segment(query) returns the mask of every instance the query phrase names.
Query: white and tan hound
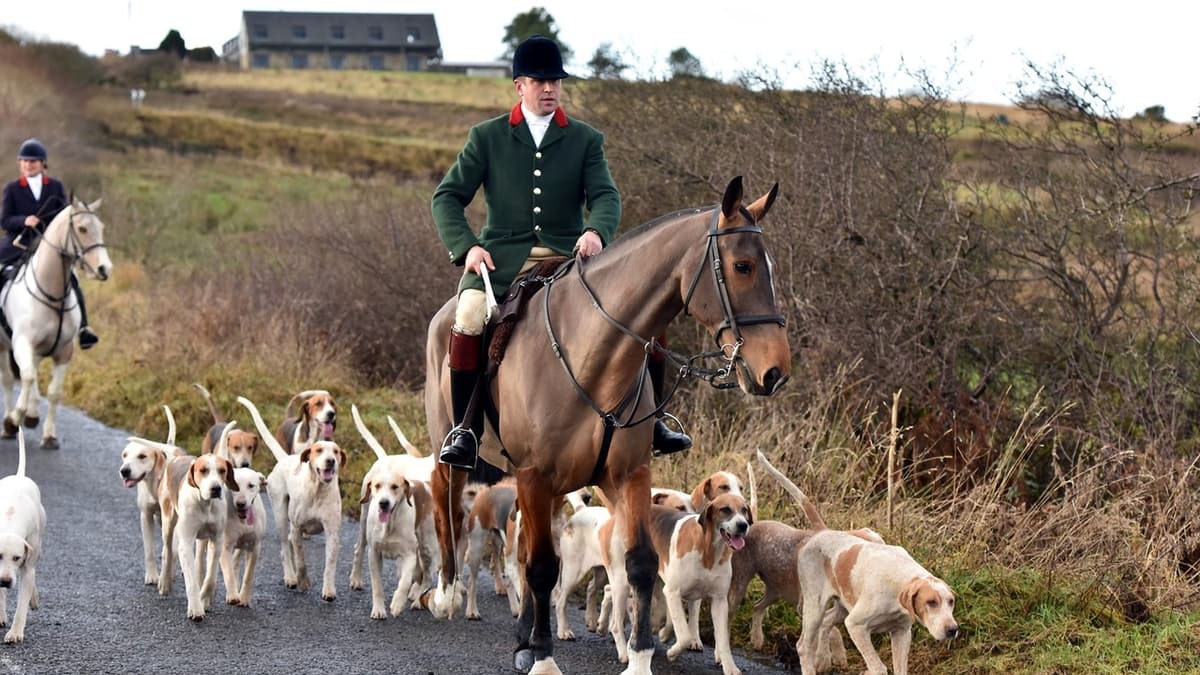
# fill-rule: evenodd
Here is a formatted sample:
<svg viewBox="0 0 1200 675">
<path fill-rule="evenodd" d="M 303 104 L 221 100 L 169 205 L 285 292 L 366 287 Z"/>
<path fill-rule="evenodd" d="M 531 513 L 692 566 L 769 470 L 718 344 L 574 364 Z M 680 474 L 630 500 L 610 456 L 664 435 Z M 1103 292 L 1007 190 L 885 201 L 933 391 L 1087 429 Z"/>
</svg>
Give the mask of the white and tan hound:
<svg viewBox="0 0 1200 675">
<path fill-rule="evenodd" d="M 18 587 L 17 602 L 12 624 L 4 639 L 5 643 L 23 643 L 28 610 L 39 605 L 36 581 L 36 570 L 42 549 L 42 539 L 46 525 L 46 516 L 37 484 L 26 475 L 26 448 L 23 430 L 18 429 L 18 466 L 15 474 L 0 479 L 0 626 L 8 624 L 7 605 L 7 590 L 16 583 Z"/>
<path fill-rule="evenodd" d="M 311 585 L 303 548 L 305 534 L 325 533 L 325 562 L 321 595 L 326 602 L 335 600 L 341 514 L 341 496 L 338 478 L 340 468 L 345 465 L 346 454 L 335 442 L 318 440 L 306 445 L 297 446 L 298 454 L 289 455 L 270 433 L 257 409 L 251 401 L 239 396 L 238 401 L 249 411 L 261 437 L 277 460 L 266 480 L 280 542 L 284 582 L 287 587 L 307 591 Z"/>
<path fill-rule="evenodd" d="M 225 533 L 220 562 L 226 589 L 226 600 L 228 604 L 249 607 L 253 593 L 253 585 L 257 563 L 261 552 L 261 545 L 266 533 L 266 513 L 262 495 L 266 489 L 266 480 L 261 473 L 247 467 L 236 467 L 234 471 L 234 479 L 238 486 L 237 493 L 229 499 Z M 238 564 L 245 564 L 242 573 L 238 574 Z"/>
<path fill-rule="evenodd" d="M 307 390 L 294 395 L 285 408 L 285 418 L 276 430 L 274 437 L 288 454 L 297 453 L 301 447 L 309 445 L 319 440 L 332 441 L 337 421 L 337 407 L 333 397 L 327 390 Z M 293 414 L 292 408 L 299 399 L 303 400 L 298 414 Z M 261 429 L 264 439 L 267 434 Z"/>
<path fill-rule="evenodd" d="M 465 617 L 469 620 L 480 620 L 477 599 L 477 579 L 486 560 L 493 571 L 493 582 L 498 594 L 508 594 L 503 578 L 504 573 L 497 574 L 502 568 L 507 521 L 516 503 L 516 479 L 507 479 L 494 485 L 481 487 L 466 518 L 465 536 L 467 543 L 463 572 L 467 580 Z"/>
<path fill-rule="evenodd" d="M 175 447 L 175 421 L 168 406 L 164 406 L 169 428 L 166 444 L 171 450 L 155 445 L 148 445 L 135 437 L 130 437 L 121 453 L 122 463 L 118 471 L 125 488 L 136 488 L 136 499 L 143 545 L 144 571 L 144 584 L 155 585 L 159 581 L 158 561 L 158 550 L 154 542 L 155 530 L 161 531 L 161 509 L 159 503 L 159 487 L 168 458 L 187 454 L 183 449 Z"/>
<path fill-rule="evenodd" d="M 251 466 L 253 458 L 260 445 L 259 437 L 253 432 L 237 429 L 233 429 L 228 434 L 222 455 L 232 463 L 235 468 L 247 468 Z M 225 418 L 219 411 L 208 390 L 197 382 L 192 385 L 199 390 L 205 399 L 214 422 L 202 439 L 201 454 L 209 454 L 219 447 L 219 438 L 226 424 Z"/>
</svg>

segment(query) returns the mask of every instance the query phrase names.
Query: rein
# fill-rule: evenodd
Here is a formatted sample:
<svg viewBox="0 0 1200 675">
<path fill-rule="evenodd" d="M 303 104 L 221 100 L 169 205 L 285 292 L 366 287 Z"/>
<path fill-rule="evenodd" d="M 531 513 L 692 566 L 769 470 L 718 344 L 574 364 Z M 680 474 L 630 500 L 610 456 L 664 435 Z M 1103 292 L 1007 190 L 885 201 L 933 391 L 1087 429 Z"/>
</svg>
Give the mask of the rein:
<svg viewBox="0 0 1200 675">
<path fill-rule="evenodd" d="M 713 334 L 719 349 L 690 356 L 682 355 L 667 349 L 653 339 L 647 340 L 623 324 L 606 311 L 595 292 L 586 281 L 582 264 L 576 265 L 579 280 L 594 307 L 606 321 L 626 335 L 642 344 L 645 355 L 638 376 L 620 402 L 609 411 L 601 408 L 578 380 L 566 359 L 551 320 L 550 297 L 554 282 L 563 277 L 573 265 L 564 265 L 550 277 L 539 279 L 544 285 L 543 302 L 546 329 L 555 355 L 579 396 L 604 420 L 605 427 L 603 443 L 592 478 L 592 485 L 598 480 L 606 458 L 613 430 L 639 425 L 657 416 L 673 398 L 683 378 L 691 376 L 700 378 L 719 390 L 737 387 L 736 381 L 726 381 L 733 373 L 734 366 L 742 361 L 739 353 L 744 340 L 739 327 L 773 322 L 786 327 L 786 318 L 781 314 L 738 316 L 733 309 L 722 269 L 720 253 L 716 237 L 733 234 L 762 234 L 762 229 L 755 224 L 717 229 L 721 210 L 716 206 L 708 229 L 706 253 L 701 259 L 684 300 L 684 313 L 690 315 L 688 307 L 704 271 L 705 263 L 711 260 L 712 277 L 720 300 L 724 318 Z M 636 410 L 641 399 L 649 359 L 653 353 L 660 353 L 680 367 L 671 389 L 651 412 L 634 420 L 632 411 L 622 420 L 618 418 L 628 410 Z M 695 362 L 710 358 L 722 358 L 725 362 L 723 367 L 713 369 L 698 367 Z M 736 340 L 732 343 L 720 343 L 721 333 L 731 329 Z M 753 217 L 742 207 L 741 213 L 753 223 Z"/>
</svg>

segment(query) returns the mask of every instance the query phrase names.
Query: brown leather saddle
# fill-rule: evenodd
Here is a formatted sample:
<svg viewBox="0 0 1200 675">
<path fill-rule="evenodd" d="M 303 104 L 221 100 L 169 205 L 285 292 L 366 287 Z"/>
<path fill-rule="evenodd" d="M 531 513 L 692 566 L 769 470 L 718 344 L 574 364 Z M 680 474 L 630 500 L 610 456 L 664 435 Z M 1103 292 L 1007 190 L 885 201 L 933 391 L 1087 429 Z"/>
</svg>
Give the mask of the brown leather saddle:
<svg viewBox="0 0 1200 675">
<path fill-rule="evenodd" d="M 525 276 L 512 285 L 503 299 L 499 303 L 497 310 L 493 315 L 489 326 L 490 338 L 488 344 L 489 361 L 496 366 L 502 361 L 513 330 L 523 315 L 525 307 L 529 301 L 545 284 L 547 280 L 553 278 L 563 265 L 574 259 L 563 256 L 556 256 L 542 261 Z"/>
</svg>

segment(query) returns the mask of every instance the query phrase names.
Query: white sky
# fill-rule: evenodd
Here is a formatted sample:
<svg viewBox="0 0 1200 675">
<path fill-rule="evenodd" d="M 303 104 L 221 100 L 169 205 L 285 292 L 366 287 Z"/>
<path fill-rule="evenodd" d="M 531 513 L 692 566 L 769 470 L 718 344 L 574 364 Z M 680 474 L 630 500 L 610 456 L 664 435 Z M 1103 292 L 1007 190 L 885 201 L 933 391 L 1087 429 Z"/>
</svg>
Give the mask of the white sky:
<svg viewBox="0 0 1200 675">
<path fill-rule="evenodd" d="M 843 2 L 796 0 L 695 0 L 685 1 L 641 0 L 411 0 L 0 0 L 0 25 L 16 27 L 38 38 L 74 43 L 91 55 L 110 47 L 125 52 L 131 44 L 154 48 L 172 27 L 180 31 L 189 47 L 211 46 L 219 52 L 223 42 L 236 34 L 242 10 L 269 10 L 434 13 L 446 61 L 492 61 L 502 53 L 504 28 L 515 15 L 543 5 L 554 18 L 561 38 L 576 54 L 570 71 L 586 74 L 585 63 L 600 43 L 609 42 L 643 73 L 664 74 L 667 53 L 682 45 L 699 58 L 707 73 L 726 79 L 764 64 L 786 76 L 787 87 L 805 87 L 811 66 L 822 59 L 843 60 L 856 67 L 894 74 L 901 61 L 940 74 L 957 57 L 954 98 L 999 104 L 1011 101 L 1026 58 L 1043 65 L 1059 62 L 1076 71 L 1097 73 L 1112 85 L 1116 110 L 1128 116 L 1154 104 L 1165 106 L 1168 118 L 1183 122 L 1200 112 L 1200 78 L 1196 45 L 1200 36 L 1200 0 L 1164 0 L 1153 4 L 1084 2 L 1077 0 L 1005 0 L 987 3 L 940 0 L 850 0 Z M 891 94 L 909 87 L 907 79 L 888 84 Z"/>
</svg>

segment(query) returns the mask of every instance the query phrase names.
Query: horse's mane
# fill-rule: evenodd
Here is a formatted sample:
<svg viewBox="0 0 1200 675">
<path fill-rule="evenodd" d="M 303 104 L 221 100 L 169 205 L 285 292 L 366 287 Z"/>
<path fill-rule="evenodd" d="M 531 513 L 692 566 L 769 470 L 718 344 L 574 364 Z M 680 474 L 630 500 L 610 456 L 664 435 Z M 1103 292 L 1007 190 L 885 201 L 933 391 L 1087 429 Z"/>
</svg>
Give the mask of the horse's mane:
<svg viewBox="0 0 1200 675">
<path fill-rule="evenodd" d="M 694 207 L 682 209 L 658 217 L 639 225 L 617 237 L 604 251 L 607 252 L 615 249 L 619 250 L 629 245 L 630 241 L 638 238 L 668 221 L 672 221 L 680 218 L 710 211 L 718 207 L 714 205 L 703 207 Z"/>
</svg>

